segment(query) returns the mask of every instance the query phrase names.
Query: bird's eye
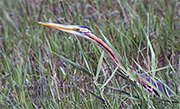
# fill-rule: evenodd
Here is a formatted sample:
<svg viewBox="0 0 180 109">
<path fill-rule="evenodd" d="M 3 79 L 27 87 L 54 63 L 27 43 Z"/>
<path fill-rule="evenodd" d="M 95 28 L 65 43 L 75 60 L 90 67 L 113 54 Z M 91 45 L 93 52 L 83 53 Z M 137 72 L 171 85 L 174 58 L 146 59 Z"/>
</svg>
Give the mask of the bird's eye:
<svg viewBox="0 0 180 109">
<path fill-rule="evenodd" d="M 78 28 L 73 29 L 78 32 L 81 30 Z"/>
</svg>

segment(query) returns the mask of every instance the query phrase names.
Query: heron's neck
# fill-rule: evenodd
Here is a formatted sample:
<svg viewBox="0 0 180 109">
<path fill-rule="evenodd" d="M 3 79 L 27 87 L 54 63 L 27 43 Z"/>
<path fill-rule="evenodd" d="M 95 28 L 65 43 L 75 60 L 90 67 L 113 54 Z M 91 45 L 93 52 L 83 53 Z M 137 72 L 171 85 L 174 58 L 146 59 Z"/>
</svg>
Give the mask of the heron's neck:
<svg viewBox="0 0 180 109">
<path fill-rule="evenodd" d="M 87 36 L 100 47 L 114 60 L 123 67 L 123 66 L 115 55 L 111 48 L 104 42 L 99 38 L 98 37 L 94 35 L 89 33 L 85 33 L 86 37 Z"/>
</svg>

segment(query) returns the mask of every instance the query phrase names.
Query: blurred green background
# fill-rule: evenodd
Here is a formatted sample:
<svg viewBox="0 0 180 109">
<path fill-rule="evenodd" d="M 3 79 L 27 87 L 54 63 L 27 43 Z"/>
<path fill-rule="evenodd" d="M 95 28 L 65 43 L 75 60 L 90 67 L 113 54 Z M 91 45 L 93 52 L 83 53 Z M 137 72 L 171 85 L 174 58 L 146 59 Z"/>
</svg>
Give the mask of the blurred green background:
<svg viewBox="0 0 180 109">
<path fill-rule="evenodd" d="M 180 0 L 0 0 L 0 80 L 1 84 L 0 91 L 0 107 L 4 108 L 94 108 L 176 108 L 180 107 L 180 96 L 179 92 L 180 82 L 180 19 Z M 103 39 L 103 34 L 123 58 L 124 64 L 135 72 L 151 75 L 154 79 L 162 81 L 164 85 L 171 89 L 175 93 L 171 96 L 166 95 L 162 92 L 159 96 L 144 91 L 142 85 L 138 86 L 126 79 L 122 79 L 121 77 L 115 76 L 108 80 L 111 76 L 110 74 L 116 71 L 107 55 L 95 44 L 85 39 L 50 28 L 38 24 L 39 21 L 54 22 L 63 24 L 84 25 L 90 28 L 99 38 Z M 101 86 L 106 84 L 106 88 Z"/>
</svg>

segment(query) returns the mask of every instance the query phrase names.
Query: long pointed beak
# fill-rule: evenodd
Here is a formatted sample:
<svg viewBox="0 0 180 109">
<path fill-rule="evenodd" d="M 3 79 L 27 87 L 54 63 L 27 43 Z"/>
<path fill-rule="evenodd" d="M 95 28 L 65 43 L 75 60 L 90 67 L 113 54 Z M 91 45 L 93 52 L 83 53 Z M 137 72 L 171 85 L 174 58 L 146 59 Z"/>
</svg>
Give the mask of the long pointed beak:
<svg viewBox="0 0 180 109">
<path fill-rule="evenodd" d="M 75 27 L 76 26 L 70 25 L 65 25 L 53 23 L 47 22 L 37 22 L 40 24 L 46 26 L 51 27 L 64 31 L 68 32 L 72 31 Z"/>
</svg>

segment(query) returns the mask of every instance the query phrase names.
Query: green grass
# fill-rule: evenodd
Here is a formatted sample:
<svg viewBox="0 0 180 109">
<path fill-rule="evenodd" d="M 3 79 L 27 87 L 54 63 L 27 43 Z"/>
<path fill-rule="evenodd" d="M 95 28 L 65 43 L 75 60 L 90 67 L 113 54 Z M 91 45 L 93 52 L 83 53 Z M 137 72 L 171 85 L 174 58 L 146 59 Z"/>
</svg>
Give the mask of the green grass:
<svg viewBox="0 0 180 109">
<path fill-rule="evenodd" d="M 0 107 L 4 108 L 95 108 L 180 108 L 180 92 L 180 75 L 180 23 L 180 2 L 177 0 L 151 0 L 153 1 L 131 0 L 127 1 L 123 0 L 79 0 L 75 2 L 74 0 L 44 0 L 40 2 L 39 0 L 0 0 L 0 80 L 1 84 L 0 89 Z M 145 92 L 142 85 L 137 86 L 126 78 L 116 75 L 117 70 L 111 63 L 110 59 L 102 49 L 92 42 L 60 31 L 39 25 L 38 21 L 43 21 L 56 22 L 64 24 L 71 24 L 84 25 L 88 27 L 100 38 L 117 50 L 116 55 L 120 55 L 123 60 L 123 64 L 134 72 L 139 72 L 147 75 L 151 75 L 153 79 L 161 81 L 174 93 L 171 97 L 161 92 L 159 97 L 153 94 Z"/>
</svg>

